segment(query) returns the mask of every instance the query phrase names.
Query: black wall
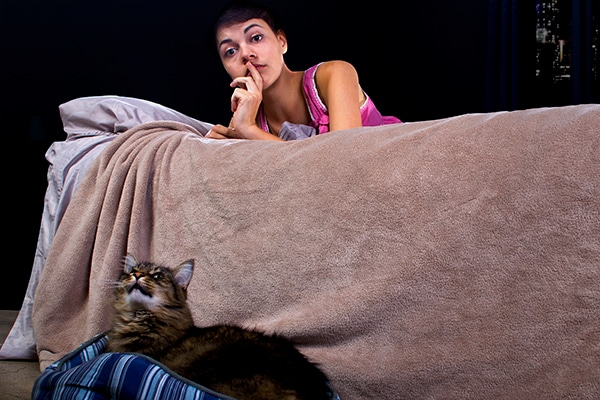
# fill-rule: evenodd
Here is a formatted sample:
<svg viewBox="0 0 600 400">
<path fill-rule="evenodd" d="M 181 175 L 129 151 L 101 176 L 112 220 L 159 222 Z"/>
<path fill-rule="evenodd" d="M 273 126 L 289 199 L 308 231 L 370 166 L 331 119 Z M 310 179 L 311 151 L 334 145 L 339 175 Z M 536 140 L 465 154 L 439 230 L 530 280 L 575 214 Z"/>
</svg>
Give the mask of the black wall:
<svg viewBox="0 0 600 400">
<path fill-rule="evenodd" d="M 2 91 L 0 110 L 4 154 L 2 158 L 5 238 L 2 242 L 4 263 L 3 287 L 13 289 L 0 291 L 0 309 L 19 309 L 26 288 L 33 260 L 46 186 L 47 164 L 43 154 L 51 143 L 65 138 L 58 112 L 58 105 L 77 97 L 108 94 L 142 98 L 162 104 L 199 119 L 214 123 L 226 123 L 229 118 L 229 80 L 207 42 L 207 27 L 222 1 L 216 0 L 37 0 L 0 0 L 0 80 Z M 362 85 L 384 114 L 393 114 L 405 121 L 436 119 L 465 113 L 491 111 L 485 108 L 486 48 L 488 2 L 483 0 L 419 0 L 399 2 L 376 0 L 355 4 L 339 0 L 266 0 L 284 19 L 290 47 L 286 58 L 291 69 L 302 70 L 322 60 L 343 59 L 354 64 L 359 73 Z"/>
</svg>

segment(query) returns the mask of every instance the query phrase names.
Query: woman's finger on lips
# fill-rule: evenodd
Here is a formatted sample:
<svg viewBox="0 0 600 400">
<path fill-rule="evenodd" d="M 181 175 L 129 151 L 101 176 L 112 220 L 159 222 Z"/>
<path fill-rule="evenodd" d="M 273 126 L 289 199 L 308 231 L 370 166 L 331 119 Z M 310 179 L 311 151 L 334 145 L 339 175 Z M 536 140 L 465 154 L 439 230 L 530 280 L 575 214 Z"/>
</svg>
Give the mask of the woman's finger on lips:
<svg viewBox="0 0 600 400">
<path fill-rule="evenodd" d="M 246 63 L 247 66 L 253 81 L 253 82 L 257 87 L 257 89 L 261 89 L 262 83 L 262 77 L 258 71 L 258 69 L 251 63 Z"/>
</svg>

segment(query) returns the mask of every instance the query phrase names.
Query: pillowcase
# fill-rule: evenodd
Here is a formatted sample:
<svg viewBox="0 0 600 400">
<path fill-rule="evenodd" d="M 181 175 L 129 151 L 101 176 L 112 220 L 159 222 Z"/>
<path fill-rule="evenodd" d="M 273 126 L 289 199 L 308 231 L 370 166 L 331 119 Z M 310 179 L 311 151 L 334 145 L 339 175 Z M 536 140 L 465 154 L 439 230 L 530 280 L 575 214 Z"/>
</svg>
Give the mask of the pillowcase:
<svg viewBox="0 0 600 400">
<path fill-rule="evenodd" d="M 279 137 L 286 141 L 296 140 L 300 140 L 315 136 L 317 135 L 317 131 L 314 127 L 307 125 L 299 124 L 295 124 L 285 121 L 281 127 L 280 133 Z"/>
<path fill-rule="evenodd" d="M 64 129 L 67 134 L 67 139 L 76 136 L 81 136 L 117 134 L 144 123 L 163 120 L 176 121 L 189 125 L 198 130 L 202 135 L 206 135 L 213 125 L 190 117 L 172 109 L 150 101 L 135 98 L 116 96 L 93 96 L 77 98 L 60 105 L 59 109 Z"/>
</svg>

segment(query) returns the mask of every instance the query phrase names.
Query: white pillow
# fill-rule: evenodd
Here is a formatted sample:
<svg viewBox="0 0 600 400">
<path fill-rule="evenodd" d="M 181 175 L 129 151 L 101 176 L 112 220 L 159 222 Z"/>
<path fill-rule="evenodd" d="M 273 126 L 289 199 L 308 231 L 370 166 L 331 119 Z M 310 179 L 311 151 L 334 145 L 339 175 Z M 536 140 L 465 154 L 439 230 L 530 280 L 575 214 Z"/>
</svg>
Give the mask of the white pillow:
<svg viewBox="0 0 600 400">
<path fill-rule="evenodd" d="M 115 96 L 92 96 L 78 98 L 60 105 L 59 109 L 64 128 L 68 138 L 75 136 L 85 136 L 103 134 L 116 134 L 127 130 L 144 123 L 163 120 L 175 121 L 187 124 L 195 128 L 204 136 L 213 125 L 192 118 L 172 109 L 150 101 L 134 98 Z"/>
</svg>

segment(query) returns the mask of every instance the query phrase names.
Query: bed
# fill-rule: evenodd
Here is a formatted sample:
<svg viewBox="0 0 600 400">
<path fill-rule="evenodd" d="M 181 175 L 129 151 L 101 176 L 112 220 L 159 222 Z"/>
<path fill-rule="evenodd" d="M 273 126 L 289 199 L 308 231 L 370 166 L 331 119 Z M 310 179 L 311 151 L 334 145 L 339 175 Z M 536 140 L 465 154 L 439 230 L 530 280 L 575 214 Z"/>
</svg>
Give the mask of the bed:
<svg viewBox="0 0 600 400">
<path fill-rule="evenodd" d="M 303 352 L 324 368 L 342 399 L 507 398 L 599 398 L 600 386 L 600 105 L 593 104 L 462 115 L 438 120 L 359 128 L 283 143 L 235 140 L 217 141 L 202 137 L 212 126 L 150 101 L 116 96 L 77 98 L 59 107 L 68 138 L 49 148 L 48 188 L 29 288 L 16 322 L 0 352 L 2 358 L 37 358 L 43 369 L 107 328 L 111 284 L 118 276 L 124 254 L 129 251 L 141 258 L 170 265 L 194 257 L 198 266 L 188 291 L 196 324 L 234 323 L 282 334 L 296 341 Z"/>
</svg>

